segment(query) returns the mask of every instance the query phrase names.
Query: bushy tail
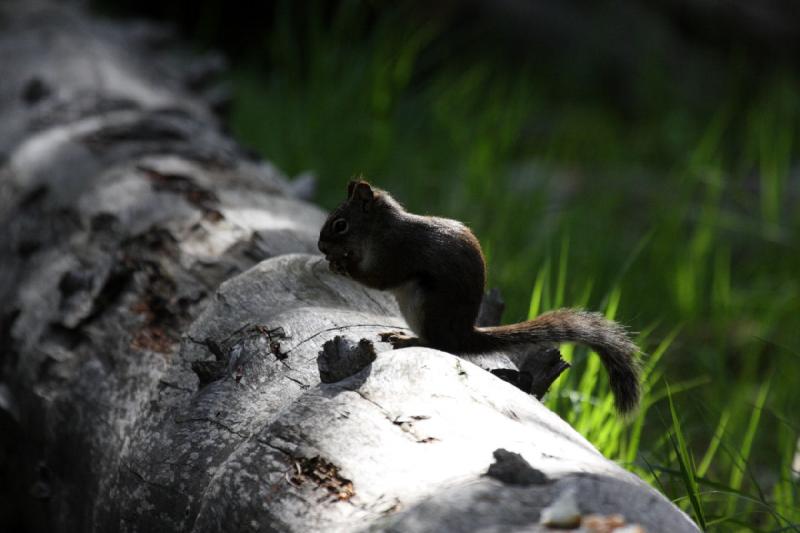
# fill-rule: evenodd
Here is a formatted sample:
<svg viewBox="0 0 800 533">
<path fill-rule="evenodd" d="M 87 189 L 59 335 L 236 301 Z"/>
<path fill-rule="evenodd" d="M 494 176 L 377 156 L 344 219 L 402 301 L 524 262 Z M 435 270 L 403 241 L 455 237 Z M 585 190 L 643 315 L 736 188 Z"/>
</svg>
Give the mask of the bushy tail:
<svg viewBox="0 0 800 533">
<path fill-rule="evenodd" d="M 599 355 L 607 371 L 617 410 L 623 414 L 631 413 L 637 406 L 640 398 L 640 367 L 637 355 L 639 351 L 622 325 L 607 319 L 600 314 L 573 309 L 562 309 L 546 313 L 532 320 L 506 326 L 475 328 L 473 339 L 469 344 L 476 353 L 506 348 L 520 344 L 546 342 L 575 342 L 589 346 Z"/>
</svg>

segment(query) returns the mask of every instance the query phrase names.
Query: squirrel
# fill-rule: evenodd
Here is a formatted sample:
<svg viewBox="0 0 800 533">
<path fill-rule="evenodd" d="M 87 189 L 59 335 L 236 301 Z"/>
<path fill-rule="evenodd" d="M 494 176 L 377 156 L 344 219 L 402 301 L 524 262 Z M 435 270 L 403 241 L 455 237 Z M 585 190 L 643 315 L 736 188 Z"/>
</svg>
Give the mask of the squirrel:
<svg viewBox="0 0 800 533">
<path fill-rule="evenodd" d="M 346 276 L 370 288 L 392 292 L 406 321 L 417 338 L 397 332 L 385 332 L 379 336 L 396 348 L 419 345 L 463 355 L 510 349 L 521 345 L 546 342 L 575 342 L 588 345 L 599 355 L 607 371 L 617 410 L 623 414 L 631 413 L 638 405 L 640 393 L 638 349 L 622 326 L 597 313 L 574 309 L 560 309 L 543 314 L 530 321 L 495 327 L 476 327 L 475 323 L 483 296 L 486 279 L 485 261 L 478 239 L 467 226 L 455 220 L 409 213 L 389 193 L 359 179 L 347 185 L 347 199 L 332 212 L 321 229 L 318 245 L 333 272 Z"/>
</svg>

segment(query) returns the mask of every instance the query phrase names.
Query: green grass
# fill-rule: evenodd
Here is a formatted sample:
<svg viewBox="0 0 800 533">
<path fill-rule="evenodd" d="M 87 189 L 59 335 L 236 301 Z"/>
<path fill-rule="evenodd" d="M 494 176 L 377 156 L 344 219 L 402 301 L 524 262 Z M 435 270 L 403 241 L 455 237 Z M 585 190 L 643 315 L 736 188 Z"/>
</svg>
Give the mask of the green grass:
<svg viewBox="0 0 800 533">
<path fill-rule="evenodd" d="M 701 500 L 699 486 L 697 479 L 695 462 L 691 453 L 687 446 L 682 430 L 682 426 L 675 408 L 669 387 L 667 387 L 667 393 L 669 404 L 669 408 L 672 421 L 672 431 L 669 435 L 671 444 L 677 458 L 680 469 L 681 477 L 697 523 L 703 530 L 707 529 L 707 523 Z"/>
<path fill-rule="evenodd" d="M 278 17 L 278 30 L 265 39 L 269 68 L 257 62 L 240 65 L 233 74 L 237 92 L 232 121 L 235 134 L 291 175 L 311 170 L 320 178 L 319 202 L 330 208 L 343 198 L 346 180 L 359 174 L 392 191 L 410 210 L 462 219 L 474 229 L 487 251 L 491 286 L 500 286 L 508 303 L 505 319 L 511 323 L 562 305 L 597 309 L 639 331 L 638 341 L 645 352 L 645 395 L 638 416 L 625 420 L 616 416 L 599 359 L 569 345 L 562 350 L 575 364 L 555 385 L 546 401 L 606 454 L 640 473 L 711 531 L 800 531 L 800 487 L 791 466 L 800 433 L 800 354 L 800 225 L 797 127 L 800 120 L 800 83 L 790 71 L 760 72 L 756 78 L 740 75 L 750 67 L 739 59 L 716 58 L 723 82 L 706 92 L 700 63 L 678 84 L 656 57 L 634 81 L 628 110 L 545 67 L 510 66 L 492 58 L 447 56 L 437 51 L 438 27 L 411 24 L 390 10 L 365 31 L 356 4 L 345 2 L 329 24 L 310 23 L 301 48 L 294 45 L 291 19 Z"/>
</svg>

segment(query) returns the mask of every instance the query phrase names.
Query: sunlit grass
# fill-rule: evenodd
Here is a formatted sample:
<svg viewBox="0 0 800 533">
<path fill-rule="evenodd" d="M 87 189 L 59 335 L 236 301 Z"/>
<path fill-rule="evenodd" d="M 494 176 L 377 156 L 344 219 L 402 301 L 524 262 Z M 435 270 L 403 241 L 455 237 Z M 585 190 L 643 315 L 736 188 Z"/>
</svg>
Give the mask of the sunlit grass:
<svg viewBox="0 0 800 533">
<path fill-rule="evenodd" d="M 575 366 L 551 387 L 546 402 L 606 455 L 621 462 L 672 495 L 677 503 L 690 512 L 701 527 L 716 530 L 737 530 L 757 517 L 771 517 L 779 527 L 796 528 L 795 510 L 784 501 L 797 495 L 786 490 L 792 486 L 784 482 L 777 485 L 774 497 L 768 501 L 757 481 L 753 480 L 754 493 L 744 492 L 743 485 L 746 474 L 752 476 L 749 463 L 761 416 L 770 388 L 770 380 L 761 384 L 748 417 L 746 429 L 741 442 L 736 442 L 727 430 L 731 420 L 731 409 L 723 410 L 711 439 L 698 465 L 687 442 L 680 416 L 675 406 L 674 396 L 708 383 L 710 378 L 701 376 L 670 387 L 663 382 L 663 358 L 678 335 L 680 328 L 673 328 L 645 358 L 642 371 L 643 391 L 641 407 L 631 418 L 622 418 L 615 412 L 608 382 L 597 355 L 585 349 L 576 349 L 571 345 L 561 345 L 562 355 Z M 566 306 L 585 307 L 589 296 L 575 302 L 565 302 L 563 294 L 564 279 L 568 277 L 568 239 L 563 239 L 557 263 L 547 258 L 537 274 L 530 300 L 529 313 L 530 319 L 548 310 Z M 638 462 L 642 440 L 642 432 L 650 410 L 666 398 L 670 420 L 658 445 L 652 447 L 662 455 L 662 463 Z M 607 318 L 614 320 L 622 293 L 617 287 L 608 294 L 604 311 Z M 712 464 L 729 472 L 727 484 L 705 477 Z M 639 346 L 650 345 L 651 327 L 637 336 Z M 718 455 L 721 445 L 728 451 L 724 457 Z M 676 487 L 675 480 L 681 489 L 666 490 L 666 486 Z"/>
</svg>

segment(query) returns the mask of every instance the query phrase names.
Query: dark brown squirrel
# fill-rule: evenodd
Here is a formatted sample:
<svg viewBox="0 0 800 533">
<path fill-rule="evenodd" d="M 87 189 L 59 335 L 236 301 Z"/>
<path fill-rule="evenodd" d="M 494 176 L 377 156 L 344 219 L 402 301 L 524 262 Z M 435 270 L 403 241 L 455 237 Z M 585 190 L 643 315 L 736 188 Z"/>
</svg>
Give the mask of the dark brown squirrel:
<svg viewBox="0 0 800 533">
<path fill-rule="evenodd" d="M 483 297 L 485 282 L 485 262 L 479 242 L 469 228 L 455 220 L 409 213 L 387 192 L 373 187 L 365 181 L 351 181 L 347 188 L 347 199 L 331 213 L 321 230 L 318 246 L 334 272 L 347 276 L 369 287 L 392 292 L 406 321 L 417 337 L 410 337 L 398 332 L 385 333 L 380 336 L 395 347 L 422 345 L 458 354 L 473 354 L 513 348 L 521 345 L 546 342 L 578 342 L 589 346 L 599 355 L 607 371 L 617 410 L 628 414 L 636 408 L 640 395 L 638 349 L 622 326 L 596 313 L 573 309 L 562 309 L 546 313 L 530 321 L 498 327 L 476 327 L 475 323 Z"/>
</svg>

